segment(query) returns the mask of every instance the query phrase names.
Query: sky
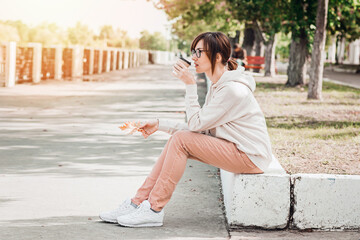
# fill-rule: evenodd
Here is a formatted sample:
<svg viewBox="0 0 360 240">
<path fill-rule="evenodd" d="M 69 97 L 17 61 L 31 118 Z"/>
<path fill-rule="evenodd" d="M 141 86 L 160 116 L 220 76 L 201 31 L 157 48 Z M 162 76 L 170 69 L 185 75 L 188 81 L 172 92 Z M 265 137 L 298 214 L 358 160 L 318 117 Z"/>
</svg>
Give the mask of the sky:
<svg viewBox="0 0 360 240">
<path fill-rule="evenodd" d="M 78 21 L 87 25 L 97 33 L 100 31 L 100 26 L 105 25 L 111 25 L 116 29 L 117 27 L 127 31 L 129 36 L 134 38 L 139 37 L 142 30 L 147 30 L 152 33 L 158 31 L 162 33 L 169 38 L 170 34 L 170 24 L 167 20 L 166 14 L 162 11 L 155 8 L 151 2 L 144 0 L 53 0 L 0 0 L 0 20 L 20 20 L 30 26 L 34 26 L 43 22 L 54 23 L 65 29 L 75 25 Z"/>
</svg>

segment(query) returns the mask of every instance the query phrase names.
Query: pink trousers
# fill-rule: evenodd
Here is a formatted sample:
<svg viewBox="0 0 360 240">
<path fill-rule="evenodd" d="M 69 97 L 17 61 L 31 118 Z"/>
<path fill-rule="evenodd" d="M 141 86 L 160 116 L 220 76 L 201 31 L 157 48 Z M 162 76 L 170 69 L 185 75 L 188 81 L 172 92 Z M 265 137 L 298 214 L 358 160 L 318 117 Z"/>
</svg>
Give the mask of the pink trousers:
<svg viewBox="0 0 360 240">
<path fill-rule="evenodd" d="M 186 163 L 188 158 L 194 159 L 213 166 L 235 173 L 249 173 L 254 174 L 263 173 L 247 156 L 244 152 L 238 150 L 235 144 L 226 140 L 202 134 L 189 131 L 177 131 L 168 141 L 155 165 L 143 184 L 138 190 L 134 198 L 132 198 L 132 202 L 138 205 L 145 200 L 149 201 L 153 210 L 159 211 L 165 206 L 170 199 L 174 191 L 177 184 L 181 178 L 186 168 Z"/>
</svg>

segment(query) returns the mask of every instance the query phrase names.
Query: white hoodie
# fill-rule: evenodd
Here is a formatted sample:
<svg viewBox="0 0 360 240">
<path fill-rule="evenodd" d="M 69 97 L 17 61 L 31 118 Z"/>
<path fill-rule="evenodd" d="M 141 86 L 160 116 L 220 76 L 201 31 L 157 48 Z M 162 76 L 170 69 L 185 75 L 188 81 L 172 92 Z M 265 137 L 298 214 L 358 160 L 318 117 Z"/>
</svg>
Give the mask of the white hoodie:
<svg viewBox="0 0 360 240">
<path fill-rule="evenodd" d="M 186 85 L 186 92 L 185 101 L 186 103 L 187 123 L 176 123 L 172 121 L 163 120 L 159 120 L 159 130 L 172 134 L 179 130 L 187 130 L 206 133 L 205 134 L 228 140 L 229 141 L 235 143 L 238 149 L 246 153 L 252 162 L 263 171 L 266 171 L 272 159 L 271 145 L 264 116 L 253 94 L 256 86 L 253 77 L 244 73 L 244 67 L 239 70 L 226 71 L 216 83 L 212 85 L 206 96 L 205 102 L 202 109 L 198 102 L 197 85 Z"/>
</svg>

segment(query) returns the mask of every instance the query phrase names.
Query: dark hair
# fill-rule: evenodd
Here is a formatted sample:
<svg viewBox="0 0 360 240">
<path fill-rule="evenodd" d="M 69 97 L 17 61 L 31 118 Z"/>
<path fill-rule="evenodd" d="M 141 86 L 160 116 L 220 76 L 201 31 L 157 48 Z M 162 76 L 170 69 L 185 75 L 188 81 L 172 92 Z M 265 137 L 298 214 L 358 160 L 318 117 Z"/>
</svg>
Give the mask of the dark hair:
<svg viewBox="0 0 360 240">
<path fill-rule="evenodd" d="M 211 64 L 212 73 L 214 72 L 217 52 L 221 55 L 222 59 L 222 64 L 224 65 L 228 64 L 228 70 L 233 70 L 237 69 L 238 64 L 237 63 L 234 59 L 230 58 L 231 54 L 231 47 L 229 39 L 224 33 L 220 32 L 206 32 L 198 35 L 193 41 L 191 45 L 191 50 L 195 50 L 197 43 L 201 40 L 205 41 L 204 42 L 204 49 L 206 54 L 210 60 Z"/>
<path fill-rule="evenodd" d="M 234 49 L 232 57 L 234 58 L 238 58 L 242 60 L 244 60 L 246 56 L 246 51 L 242 48 L 241 47 L 237 42 L 234 46 Z"/>
</svg>

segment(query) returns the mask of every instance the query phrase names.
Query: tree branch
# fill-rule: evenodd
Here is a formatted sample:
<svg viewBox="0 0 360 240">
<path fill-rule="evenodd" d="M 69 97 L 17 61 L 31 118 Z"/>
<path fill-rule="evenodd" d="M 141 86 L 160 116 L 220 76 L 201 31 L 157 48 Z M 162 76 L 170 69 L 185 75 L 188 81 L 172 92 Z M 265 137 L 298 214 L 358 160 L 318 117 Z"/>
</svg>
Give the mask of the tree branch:
<svg viewBox="0 0 360 240">
<path fill-rule="evenodd" d="M 257 35 L 261 38 L 262 42 L 266 43 L 267 41 L 264 36 L 263 33 L 263 31 L 257 20 L 253 20 L 253 24 L 256 34 L 259 34 Z"/>
</svg>

